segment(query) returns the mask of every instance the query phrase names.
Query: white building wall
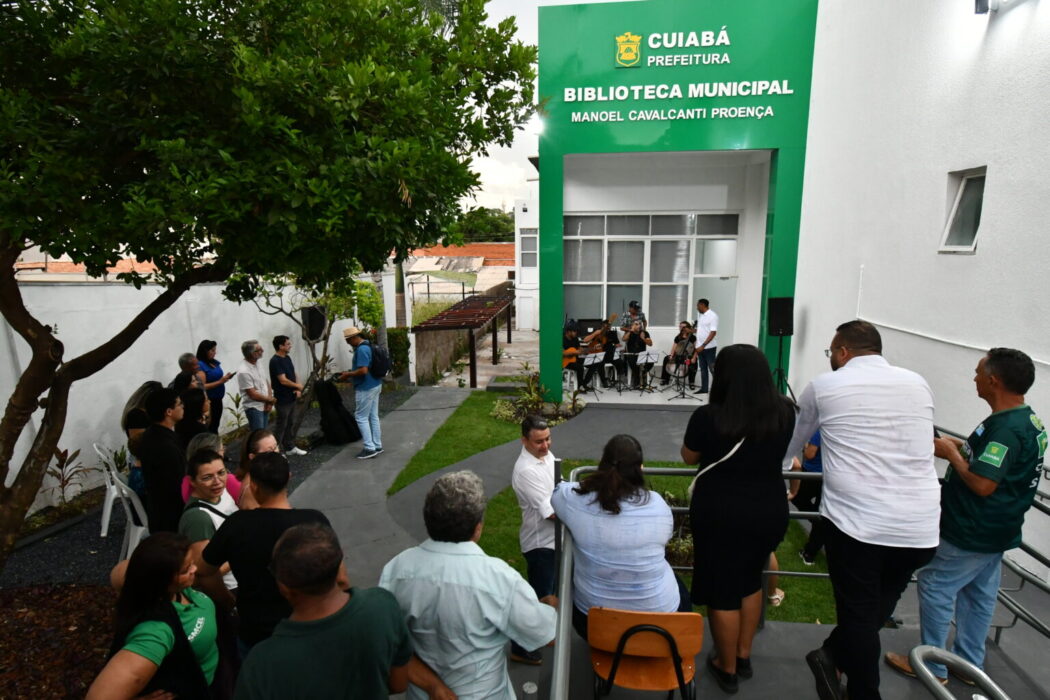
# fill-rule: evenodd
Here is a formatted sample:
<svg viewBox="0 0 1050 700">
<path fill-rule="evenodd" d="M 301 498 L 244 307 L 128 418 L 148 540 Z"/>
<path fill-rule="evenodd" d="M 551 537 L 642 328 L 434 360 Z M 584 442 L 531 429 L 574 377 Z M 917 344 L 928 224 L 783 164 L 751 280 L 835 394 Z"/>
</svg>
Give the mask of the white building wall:
<svg viewBox="0 0 1050 700">
<path fill-rule="evenodd" d="M 974 15 L 972 4 L 949 2 L 821 3 L 819 6 L 802 213 L 791 380 L 797 390 L 828 365 L 823 353 L 838 323 L 858 316 L 875 323 L 883 330 L 885 354 L 891 362 L 914 369 L 927 378 L 935 394 L 938 424 L 967 434 L 989 410 L 974 394 L 972 372 L 984 349 L 1001 345 L 1022 349 L 1036 360 L 1037 380 L 1027 400 L 1045 419 L 1050 419 L 1050 325 L 1044 281 L 1050 260 L 1045 231 L 1050 215 L 1050 184 L 1046 172 L 1050 156 L 1050 4 L 1024 0 L 1009 3 L 998 13 Z M 975 255 L 950 255 L 937 252 L 954 195 L 947 173 L 986 165 L 986 189 Z M 1036 538 L 1044 551 L 1050 551 L 1050 518 L 1031 512 L 1025 538 Z"/>
<path fill-rule="evenodd" d="M 73 384 L 70 392 L 68 417 L 59 447 L 82 451 L 78 460 L 90 466 L 99 463 L 91 444 L 96 441 L 113 449 L 126 442 L 120 427 L 121 411 L 128 396 L 146 380 L 154 379 L 166 385 L 178 372 L 177 356 L 185 352 L 195 352 L 199 342 L 205 338 L 218 341 L 217 356 L 227 371 L 234 371 L 241 360 L 240 345 L 245 339 L 258 339 L 266 351 L 262 361 L 268 363 L 273 353 L 271 339 L 281 333 L 293 339 L 292 358 L 298 372 L 305 376 L 312 366 L 308 351 L 296 325 L 284 317 L 261 314 L 252 303 L 238 305 L 222 298 L 222 285 L 198 285 L 190 289 L 143 334 L 127 352 L 95 375 Z M 57 327 L 67 360 L 91 349 L 123 328 L 139 311 L 162 291 L 151 285 L 138 290 L 124 283 L 35 283 L 20 285 L 27 308 L 42 322 Z M 8 360 L 0 364 L 0 397 L 6 400 L 31 356 L 28 345 L 4 322 L 0 348 Z M 18 444 L 7 484 L 11 483 L 36 433 L 43 411 L 37 410 Z M 351 357 L 342 338 L 341 328 L 353 322 L 348 320 L 335 324 L 329 351 L 337 369 L 349 369 Z M 227 398 L 223 421 L 224 431 L 231 417 L 229 396 L 236 391 L 236 378 L 227 385 Z M 35 507 L 52 502 L 57 494 L 41 493 Z M 101 482 L 100 474 L 85 482 L 86 486 Z"/>
</svg>

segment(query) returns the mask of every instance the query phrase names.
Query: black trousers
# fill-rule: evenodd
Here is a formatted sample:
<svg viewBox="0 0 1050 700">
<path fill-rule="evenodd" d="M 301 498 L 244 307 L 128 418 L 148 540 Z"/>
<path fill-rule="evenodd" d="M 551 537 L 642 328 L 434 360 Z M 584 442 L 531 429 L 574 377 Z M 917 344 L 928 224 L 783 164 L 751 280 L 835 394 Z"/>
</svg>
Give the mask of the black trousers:
<svg viewBox="0 0 1050 700">
<path fill-rule="evenodd" d="M 823 519 L 828 566 L 836 603 L 837 625 L 824 643 L 838 669 L 847 674 L 849 700 L 879 700 L 879 666 L 881 651 L 879 632 L 895 608 L 914 571 L 928 563 L 934 555 L 937 547 L 925 548 L 892 547 L 861 542 L 844 533 L 829 520 Z"/>
<path fill-rule="evenodd" d="M 814 480 L 802 480 L 799 485 L 799 489 L 792 502 L 801 512 L 814 513 L 819 512 L 819 508 L 822 494 L 822 481 Z M 807 541 L 803 549 L 807 556 L 811 558 L 815 557 L 824 546 L 825 541 L 823 519 L 811 520 L 811 530 Z"/>
<path fill-rule="evenodd" d="M 577 385 L 580 389 L 585 386 L 584 381 L 584 369 L 582 361 L 578 359 L 565 366 L 565 369 L 569 369 L 575 372 L 577 380 Z"/>
<path fill-rule="evenodd" d="M 653 364 L 646 362 L 639 365 L 637 359 L 637 355 L 628 355 L 626 358 L 627 365 L 631 376 L 631 383 L 632 387 L 639 387 L 641 383 L 641 376 L 643 372 L 647 375 Z"/>
</svg>

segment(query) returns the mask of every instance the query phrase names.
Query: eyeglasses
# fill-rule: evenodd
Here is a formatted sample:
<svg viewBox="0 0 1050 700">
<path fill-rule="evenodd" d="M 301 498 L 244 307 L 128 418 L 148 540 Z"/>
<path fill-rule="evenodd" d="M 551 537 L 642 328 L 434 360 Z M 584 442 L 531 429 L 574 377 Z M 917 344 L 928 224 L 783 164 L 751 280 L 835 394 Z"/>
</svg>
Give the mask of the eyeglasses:
<svg viewBox="0 0 1050 700">
<path fill-rule="evenodd" d="M 200 476 L 198 480 L 202 483 L 206 484 L 210 484 L 220 479 L 227 477 L 228 473 L 227 469 L 222 469 L 215 473 Z"/>
</svg>

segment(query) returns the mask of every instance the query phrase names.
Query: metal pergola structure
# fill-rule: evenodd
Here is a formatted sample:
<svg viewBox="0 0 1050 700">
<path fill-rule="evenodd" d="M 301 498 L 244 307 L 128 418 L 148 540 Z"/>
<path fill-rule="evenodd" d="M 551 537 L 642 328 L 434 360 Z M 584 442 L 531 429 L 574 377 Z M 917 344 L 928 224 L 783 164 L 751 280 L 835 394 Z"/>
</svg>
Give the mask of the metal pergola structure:
<svg viewBox="0 0 1050 700">
<path fill-rule="evenodd" d="M 506 311 L 507 344 L 512 342 L 511 322 L 515 297 L 513 289 L 498 295 L 474 295 L 463 300 L 421 324 L 412 327 L 412 333 L 449 330 L 468 330 L 470 361 L 470 388 L 477 388 L 477 353 L 475 331 L 490 323 L 492 324 L 492 365 L 499 364 L 498 350 L 498 324 L 496 320 L 501 312 Z"/>
</svg>

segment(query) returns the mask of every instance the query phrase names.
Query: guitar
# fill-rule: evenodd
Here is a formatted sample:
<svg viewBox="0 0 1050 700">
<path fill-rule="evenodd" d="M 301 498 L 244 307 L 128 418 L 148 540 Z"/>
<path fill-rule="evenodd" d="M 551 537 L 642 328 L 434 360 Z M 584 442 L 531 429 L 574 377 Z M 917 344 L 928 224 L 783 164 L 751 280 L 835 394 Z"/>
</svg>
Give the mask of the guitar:
<svg viewBox="0 0 1050 700">
<path fill-rule="evenodd" d="M 618 317 L 618 313 L 612 313 L 603 324 L 603 325 L 584 339 L 584 342 L 587 343 L 588 353 L 595 353 L 603 351 L 605 343 L 605 334 Z"/>
</svg>

